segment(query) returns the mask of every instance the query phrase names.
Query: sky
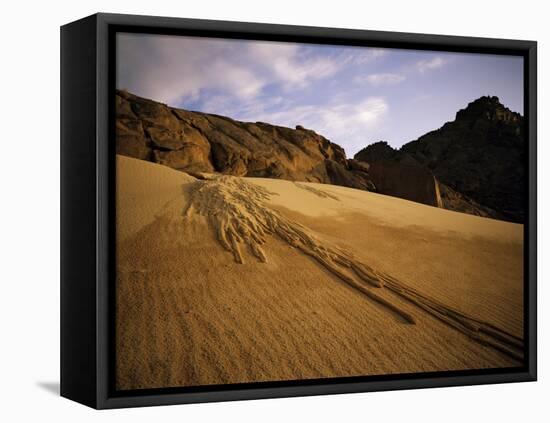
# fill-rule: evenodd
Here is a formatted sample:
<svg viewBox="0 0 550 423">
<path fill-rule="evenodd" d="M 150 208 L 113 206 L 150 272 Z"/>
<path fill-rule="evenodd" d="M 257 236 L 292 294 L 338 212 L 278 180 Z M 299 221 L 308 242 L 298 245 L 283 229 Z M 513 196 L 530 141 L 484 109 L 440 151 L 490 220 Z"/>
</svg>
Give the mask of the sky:
<svg viewBox="0 0 550 423">
<path fill-rule="evenodd" d="M 119 33 L 117 37 L 117 88 L 179 108 L 223 115 L 242 121 L 263 122 L 290 127 L 301 125 L 317 132 L 343 147 L 349 158 L 366 145 L 382 140 L 397 148 L 454 119 L 457 111 L 483 95 L 498 96 L 503 104 L 512 110 L 523 114 L 523 58 L 514 56 L 323 45 L 159 35 Z"/>
</svg>

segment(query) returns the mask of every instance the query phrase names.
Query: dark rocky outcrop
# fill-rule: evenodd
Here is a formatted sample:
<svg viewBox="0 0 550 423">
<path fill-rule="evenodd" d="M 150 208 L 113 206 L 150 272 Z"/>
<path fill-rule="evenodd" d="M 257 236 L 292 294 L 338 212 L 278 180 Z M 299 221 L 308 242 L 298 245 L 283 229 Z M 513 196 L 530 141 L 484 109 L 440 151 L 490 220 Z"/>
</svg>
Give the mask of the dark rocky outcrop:
<svg viewBox="0 0 550 423">
<path fill-rule="evenodd" d="M 420 163 L 411 155 L 401 150 L 393 149 L 386 141 L 381 141 L 372 144 L 363 149 L 355 155 L 355 159 L 370 165 L 369 175 L 379 193 L 389 195 L 425 204 L 484 217 L 500 218 L 499 214 L 495 211 L 480 205 L 470 198 L 454 190 L 439 181 L 430 169 Z"/>
<path fill-rule="evenodd" d="M 401 150 L 415 158 L 418 162 L 430 169 L 439 180 L 458 192 L 471 198 L 480 204 L 496 211 L 506 219 L 516 222 L 524 221 L 525 173 L 525 146 L 523 117 L 502 105 L 497 97 L 481 97 L 456 114 L 455 121 L 447 123 L 441 128 L 431 132 L 410 143 L 403 146 Z"/>
<path fill-rule="evenodd" d="M 343 149 L 312 130 L 298 126 L 294 129 L 258 122 L 254 123 L 242 122 L 221 116 L 178 109 L 122 91 L 117 91 L 116 104 L 117 153 L 162 164 L 185 172 L 214 172 L 242 176 L 278 178 L 299 181 L 307 181 L 333 184 L 374 191 L 374 185 L 368 176 L 368 165 L 354 160 L 347 160 Z"/>
<path fill-rule="evenodd" d="M 368 146 L 355 155 L 355 159 L 371 164 L 370 177 L 381 193 L 385 192 L 380 182 L 381 172 L 387 179 L 402 178 L 395 170 L 391 170 L 387 162 L 418 166 L 434 175 L 439 186 L 443 208 L 484 216 L 519 222 L 524 220 L 525 170 L 524 159 L 525 149 L 523 117 L 502 105 L 497 97 L 481 97 L 456 114 L 455 120 L 395 150 L 385 142 L 379 142 Z M 387 163 L 380 172 L 373 172 L 373 163 Z"/>
<path fill-rule="evenodd" d="M 399 151 L 393 148 L 385 141 L 379 141 L 369 145 L 361 150 L 355 154 L 354 159 L 361 162 L 370 163 L 378 162 L 384 160 L 390 160 L 394 159 L 399 155 Z"/>
<path fill-rule="evenodd" d="M 378 192 L 385 194 L 429 205 L 437 207 L 443 207 L 439 189 L 439 185 L 436 179 L 431 172 L 421 166 L 403 163 L 392 160 L 380 160 L 372 163 L 370 167 L 370 175 L 376 187 Z"/>
</svg>

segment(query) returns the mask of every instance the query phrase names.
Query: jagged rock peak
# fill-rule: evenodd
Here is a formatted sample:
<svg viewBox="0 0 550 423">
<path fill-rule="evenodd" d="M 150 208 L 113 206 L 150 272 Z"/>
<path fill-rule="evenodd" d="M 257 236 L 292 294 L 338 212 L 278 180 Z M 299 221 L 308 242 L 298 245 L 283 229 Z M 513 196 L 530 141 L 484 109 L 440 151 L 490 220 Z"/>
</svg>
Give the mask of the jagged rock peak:
<svg viewBox="0 0 550 423">
<path fill-rule="evenodd" d="M 498 97 L 494 96 L 483 96 L 469 103 L 466 108 L 459 110 L 456 115 L 456 120 L 475 120 L 481 118 L 512 123 L 522 121 L 522 116 L 518 113 L 512 111 L 501 103 Z"/>
<path fill-rule="evenodd" d="M 392 147 L 385 141 L 380 141 L 373 143 L 362 149 L 357 153 L 355 154 L 354 159 L 366 162 L 374 162 L 394 158 L 397 151 Z"/>
<path fill-rule="evenodd" d="M 458 111 L 455 120 L 446 123 L 441 127 L 403 145 L 399 150 L 395 150 L 385 143 L 378 142 L 367 147 L 359 152 L 355 158 L 369 163 L 373 170 L 373 163 L 388 160 L 408 165 L 415 164 L 429 170 L 439 182 L 447 186 L 448 199 L 446 208 L 508 220 L 515 222 L 524 222 L 524 186 L 521 182 L 525 177 L 525 148 L 524 119 L 519 113 L 513 112 L 501 103 L 497 96 L 485 96 L 477 99 Z M 371 170 L 371 178 L 378 187 L 375 173 Z"/>
</svg>

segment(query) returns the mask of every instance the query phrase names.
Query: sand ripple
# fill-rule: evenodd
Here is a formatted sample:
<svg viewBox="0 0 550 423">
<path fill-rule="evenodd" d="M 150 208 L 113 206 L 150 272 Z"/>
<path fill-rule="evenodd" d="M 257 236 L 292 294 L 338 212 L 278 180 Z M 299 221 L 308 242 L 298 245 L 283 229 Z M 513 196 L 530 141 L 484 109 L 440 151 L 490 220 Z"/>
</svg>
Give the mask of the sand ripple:
<svg viewBox="0 0 550 423">
<path fill-rule="evenodd" d="M 289 245 L 310 257 L 345 283 L 381 305 L 410 324 L 417 324 L 416 313 L 427 313 L 479 343 L 523 362 L 523 340 L 491 324 L 469 316 L 408 286 L 403 282 L 387 274 L 372 268 L 360 260 L 350 251 L 344 250 L 325 241 L 321 241 L 311 230 L 268 207 L 265 202 L 274 194 L 262 187 L 248 182 L 242 178 L 224 175 L 202 175 L 203 179 L 196 182 L 185 216 L 189 217 L 194 213 L 207 217 L 209 223 L 216 231 L 218 240 L 222 247 L 233 254 L 235 262 L 245 263 L 241 247 L 247 247 L 255 258 L 265 263 L 268 259 L 263 247 L 268 236 L 277 236 Z M 415 314 L 405 310 L 395 298 L 403 299 L 414 306 Z M 300 187 L 311 191 L 311 187 L 300 183 Z"/>
</svg>

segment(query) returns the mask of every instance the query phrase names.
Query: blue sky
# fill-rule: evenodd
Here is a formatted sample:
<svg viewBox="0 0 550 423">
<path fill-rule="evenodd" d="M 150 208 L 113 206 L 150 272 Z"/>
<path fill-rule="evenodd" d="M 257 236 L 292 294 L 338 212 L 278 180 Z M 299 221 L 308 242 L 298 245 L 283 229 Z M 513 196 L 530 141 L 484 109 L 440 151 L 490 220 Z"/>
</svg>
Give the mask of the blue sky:
<svg viewBox="0 0 550 423">
<path fill-rule="evenodd" d="M 396 148 L 453 119 L 457 111 L 482 95 L 496 95 L 509 109 L 523 114 L 523 61 L 521 57 L 358 47 L 352 47 L 139 34 L 117 34 L 117 87 L 176 107 L 224 115 L 238 120 L 259 121 L 291 127 L 299 125 L 312 129 L 343 147 L 349 158 L 364 146 L 384 139 Z"/>
</svg>

